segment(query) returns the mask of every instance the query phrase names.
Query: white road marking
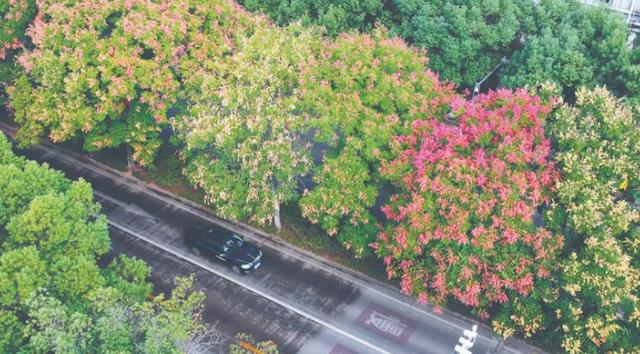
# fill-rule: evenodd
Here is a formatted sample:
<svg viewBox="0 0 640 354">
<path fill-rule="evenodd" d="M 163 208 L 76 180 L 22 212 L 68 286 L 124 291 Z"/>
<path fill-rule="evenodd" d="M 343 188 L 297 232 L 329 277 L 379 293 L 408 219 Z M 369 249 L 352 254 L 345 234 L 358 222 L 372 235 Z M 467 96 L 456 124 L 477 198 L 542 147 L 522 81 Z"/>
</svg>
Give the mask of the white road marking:
<svg viewBox="0 0 640 354">
<path fill-rule="evenodd" d="M 108 220 L 108 223 L 124 232 L 153 245 L 177 257 L 185 260 L 195 265 L 219 276 L 227 280 L 275 303 L 285 308 L 317 323 L 331 330 L 372 349 L 381 354 L 391 354 L 391 353 L 371 343 L 341 329 L 330 323 L 302 309 L 293 306 L 269 294 L 262 292 L 254 286 L 245 283 L 231 276 L 212 267 L 197 259 L 178 250 L 153 240 L 111 220 Z"/>
</svg>

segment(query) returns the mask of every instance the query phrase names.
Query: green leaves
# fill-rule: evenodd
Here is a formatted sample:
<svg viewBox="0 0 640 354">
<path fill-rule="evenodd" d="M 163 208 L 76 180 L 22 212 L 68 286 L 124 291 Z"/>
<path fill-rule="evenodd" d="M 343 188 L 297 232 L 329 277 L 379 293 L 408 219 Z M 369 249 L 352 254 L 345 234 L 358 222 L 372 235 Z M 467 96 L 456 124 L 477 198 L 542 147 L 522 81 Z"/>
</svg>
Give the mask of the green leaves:
<svg viewBox="0 0 640 354">
<path fill-rule="evenodd" d="M 242 0 L 242 4 L 251 11 L 259 11 L 266 14 L 276 22 L 282 25 L 299 20 L 305 25 L 316 25 L 323 26 L 329 36 L 336 36 L 343 32 L 350 32 L 354 30 L 369 31 L 386 12 L 384 8 L 385 1 L 379 0 L 322 0 L 318 1 L 306 0 L 268 0 L 264 1 L 256 0 Z"/>
<path fill-rule="evenodd" d="M 630 108 L 617 101 L 605 88 L 597 88 L 590 91 L 585 89 L 579 90 L 575 108 L 564 106 L 558 109 L 552 127 L 552 132 L 558 143 L 557 161 L 562 165 L 565 177 L 558 187 L 559 200 L 568 206 L 566 211 L 570 217 L 571 225 L 578 233 L 589 233 L 604 227 L 612 228 L 615 234 L 628 231 L 630 222 L 638 221 L 638 216 L 632 205 L 623 201 L 620 197 L 640 188 L 637 171 L 640 166 L 639 152 L 640 130 L 638 130 L 638 119 Z M 615 215 L 625 209 L 628 216 L 621 218 Z M 613 205 L 620 202 L 621 209 Z"/>
<path fill-rule="evenodd" d="M 630 77 L 625 77 L 620 74 L 629 71 L 632 65 L 628 58 L 631 53 L 626 47 L 628 32 L 627 27 L 618 14 L 609 11 L 602 7 L 586 6 L 578 1 L 544 0 L 536 7 L 537 33 L 529 36 L 523 48 L 515 53 L 501 75 L 501 84 L 510 87 L 532 86 L 548 81 L 554 82 L 563 92 L 564 96 L 572 100 L 576 90 L 583 86 L 592 87 L 596 85 L 606 85 L 619 95 L 630 94 L 626 83 Z"/>
<path fill-rule="evenodd" d="M 45 261 L 41 259 L 40 255 L 35 246 L 30 246 L 7 251 L 2 253 L 0 257 L 0 295 L 0 303 L 3 307 L 8 308 L 17 304 L 23 303 L 27 300 L 39 289 L 47 285 L 50 279 Z"/>
<path fill-rule="evenodd" d="M 510 1 L 502 0 L 445 1 L 441 0 L 396 0 L 392 1 L 396 8 L 394 21 L 389 25 L 392 31 L 416 46 L 425 48 L 430 58 L 430 66 L 446 80 L 470 88 L 487 74 L 499 63 L 502 56 L 509 56 L 513 49 L 518 47 L 520 36 L 529 33 L 533 30 L 533 2 L 525 0 Z"/>
<path fill-rule="evenodd" d="M 89 352 L 91 346 L 90 341 L 91 320 L 89 316 L 80 312 L 69 312 L 64 304 L 56 298 L 52 297 L 43 296 L 34 298 L 28 302 L 30 321 L 25 331 L 26 336 L 30 337 L 28 347 L 31 351 L 38 352 L 60 352 L 77 354 Z"/>
<path fill-rule="evenodd" d="M 311 160 L 308 142 L 305 137 L 309 129 L 308 118 L 302 109 L 298 82 L 300 62 L 315 57 L 320 41 L 316 34 L 296 26 L 280 30 L 261 23 L 252 35 L 243 39 L 236 54 L 230 57 L 215 75 L 208 75 L 203 78 L 203 95 L 190 107 L 191 117 L 175 121 L 174 126 L 186 143 L 185 154 L 188 158 L 185 172 L 192 183 L 206 191 L 207 202 L 215 206 L 220 215 L 235 219 L 247 218 L 262 224 L 270 223 L 280 204 L 296 199 L 298 179 L 308 173 L 311 167 Z"/>
<path fill-rule="evenodd" d="M 372 32 L 377 22 L 387 26 L 391 32 L 417 47 L 425 49 L 430 58 L 430 67 L 446 80 L 469 90 L 499 63 L 504 55 L 510 62 L 485 84 L 517 88 L 527 85 L 531 87 L 548 81 L 555 82 L 568 99 L 573 100 L 575 91 L 582 86 L 606 85 L 619 96 L 640 96 L 638 87 L 640 67 L 637 54 L 626 48 L 628 29 L 622 16 L 601 6 L 588 6 L 577 0 L 512 1 L 508 0 L 417 0 L 361 1 L 325 0 L 319 1 L 297 0 L 270 0 L 266 1 L 244 0 L 244 5 L 250 10 L 264 12 L 280 25 L 300 20 L 304 23 L 324 26 L 332 38 L 343 32 Z"/>
<path fill-rule="evenodd" d="M 0 254 L 0 352 L 53 352 L 76 353 L 134 352 L 179 353 L 199 331 L 209 329 L 198 321 L 205 295 L 192 291 L 193 278 L 179 279 L 177 288 L 168 300 L 161 296 L 151 301 L 147 300 L 153 287 L 147 280 L 150 270 L 142 261 L 121 256 L 103 270 L 97 261 L 108 252 L 110 245 L 106 218 L 99 214 L 100 208 L 94 201 L 92 187 L 83 180 L 70 182 L 60 173 L 49 168 L 13 155 L 10 145 L 4 135 L 0 135 Z"/>
<path fill-rule="evenodd" d="M 22 47 L 22 41 L 24 38 L 24 33 L 29 23 L 36 14 L 36 0 L 0 0 L 0 18 L 2 18 L 0 25 L 0 61 L 5 60 L 9 51 Z"/>
<path fill-rule="evenodd" d="M 376 186 L 371 184 L 370 167 L 347 148 L 337 158 L 325 157 L 322 165 L 316 169 L 313 180 L 318 185 L 310 191 L 306 192 L 300 203 L 302 215 L 313 223 L 317 223 L 331 236 L 336 235 L 344 224 L 360 225 L 372 223 L 373 219 L 367 210 L 373 206 L 378 192 Z M 345 240 L 345 244 L 351 241 Z"/>
<path fill-rule="evenodd" d="M 28 204 L 34 197 L 51 192 L 55 193 L 68 188 L 69 182 L 65 180 L 60 172 L 45 168 L 41 168 L 37 163 L 16 158 L 17 159 L 5 160 L 9 164 L 2 164 L 4 168 L 0 170 L 0 188 L 3 192 L 3 197 L 0 201 L 0 226 L 4 226 L 8 222 L 10 217 L 14 215 L 19 214 L 27 208 Z"/>
</svg>

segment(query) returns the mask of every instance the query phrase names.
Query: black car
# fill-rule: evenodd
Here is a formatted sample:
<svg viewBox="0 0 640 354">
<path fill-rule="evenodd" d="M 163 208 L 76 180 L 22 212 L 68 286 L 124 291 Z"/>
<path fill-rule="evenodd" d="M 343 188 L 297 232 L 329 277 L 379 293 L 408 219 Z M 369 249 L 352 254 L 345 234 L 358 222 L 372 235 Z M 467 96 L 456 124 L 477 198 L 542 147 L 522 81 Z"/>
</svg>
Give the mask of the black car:
<svg viewBox="0 0 640 354">
<path fill-rule="evenodd" d="M 262 251 L 254 245 L 244 240 L 244 238 L 228 230 L 222 228 L 211 226 L 197 226 L 188 231 L 184 239 L 185 244 L 197 255 L 217 258 L 229 264 L 235 273 L 247 273 L 252 270 L 257 268 L 261 265 Z"/>
</svg>

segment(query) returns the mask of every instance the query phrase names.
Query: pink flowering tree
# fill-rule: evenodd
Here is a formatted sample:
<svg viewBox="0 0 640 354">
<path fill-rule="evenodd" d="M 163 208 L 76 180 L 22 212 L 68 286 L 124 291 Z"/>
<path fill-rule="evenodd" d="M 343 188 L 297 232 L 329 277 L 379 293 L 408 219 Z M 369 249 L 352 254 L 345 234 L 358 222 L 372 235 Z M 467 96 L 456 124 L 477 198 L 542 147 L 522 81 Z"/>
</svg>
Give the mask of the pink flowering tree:
<svg viewBox="0 0 640 354">
<path fill-rule="evenodd" d="M 384 166 L 384 174 L 396 183 L 399 191 L 383 209 L 389 221 L 388 226 L 371 245 L 386 264 L 389 278 L 400 278 L 403 292 L 417 296 L 419 300 L 441 306 L 452 298 L 473 309 L 483 319 L 489 318 L 493 305 L 508 302 L 509 323 L 498 322 L 496 328 L 502 335 L 510 335 L 517 326 L 527 336 L 542 326 L 542 316 L 535 302 L 548 295 L 535 285 L 549 278 L 563 239 L 533 225 L 536 209 L 548 202 L 558 175 L 550 158 L 550 142 L 544 135 L 544 119 L 551 108 L 523 90 L 513 92 L 501 90 L 477 97 L 473 102 L 458 98 L 451 103 L 452 118 L 446 119 L 425 119 L 414 122 L 411 134 L 399 138 L 400 148 L 399 157 Z"/>
<path fill-rule="evenodd" d="M 83 0 L 77 1 L 42 0 L 38 2 L 38 13 L 27 33 L 34 45 L 33 50 L 26 51 L 17 59 L 26 72 L 9 90 L 11 106 L 15 112 L 15 121 L 22 126 L 17 135 L 22 145 L 35 143 L 40 136 L 47 135 L 55 142 L 65 141 L 75 137 L 82 137 L 86 150 L 97 150 L 125 145 L 131 148 L 133 159 L 143 165 L 151 164 L 161 142 L 158 134 L 169 123 L 169 111 L 181 108 L 179 98 L 188 98 L 191 91 L 197 91 L 202 70 L 213 71 L 217 67 L 219 59 L 235 47 L 235 34 L 243 31 L 252 22 L 234 3 L 223 0 L 192 2 L 184 0 L 151 2 L 142 0 L 104 1 Z"/>
</svg>

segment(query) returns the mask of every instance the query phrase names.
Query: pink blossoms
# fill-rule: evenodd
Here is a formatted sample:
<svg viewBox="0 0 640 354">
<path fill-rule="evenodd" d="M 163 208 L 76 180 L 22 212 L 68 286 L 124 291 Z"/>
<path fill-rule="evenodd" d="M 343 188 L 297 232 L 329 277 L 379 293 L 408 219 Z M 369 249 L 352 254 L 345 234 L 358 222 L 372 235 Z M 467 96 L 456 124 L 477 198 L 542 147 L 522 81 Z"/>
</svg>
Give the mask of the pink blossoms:
<svg viewBox="0 0 640 354">
<path fill-rule="evenodd" d="M 384 167 L 384 172 L 396 181 L 399 191 L 383 209 L 390 225 L 372 246 L 384 260 L 389 277 L 400 277 L 403 292 L 419 296 L 420 301 L 443 305 L 449 296 L 472 308 L 482 317 L 488 317 L 488 309 L 492 304 L 505 302 L 513 296 L 527 296 L 532 292 L 536 279 L 548 277 L 563 239 L 533 225 L 536 208 L 547 202 L 558 175 L 550 158 L 550 141 L 544 137 L 543 120 L 551 108 L 523 90 L 515 92 L 499 90 L 470 101 L 459 98 L 453 100 L 451 110 L 455 119 L 448 121 L 435 119 L 415 121 L 412 135 L 399 138 L 402 151 L 397 159 Z"/>
</svg>

